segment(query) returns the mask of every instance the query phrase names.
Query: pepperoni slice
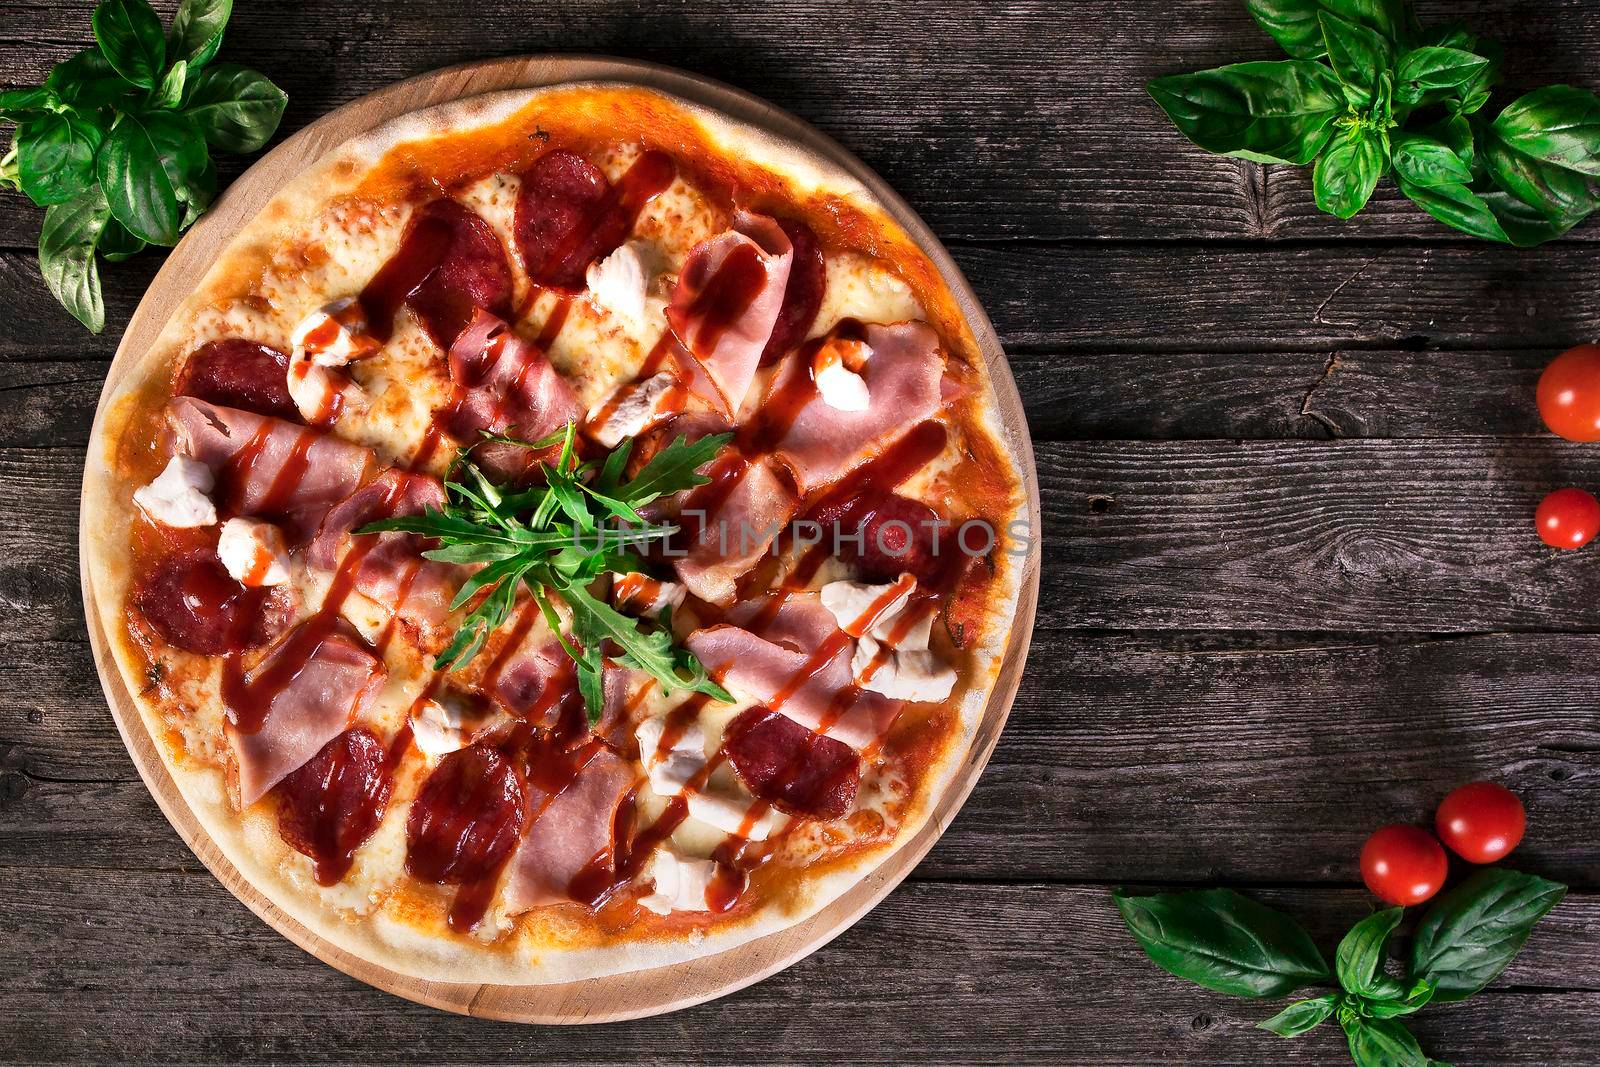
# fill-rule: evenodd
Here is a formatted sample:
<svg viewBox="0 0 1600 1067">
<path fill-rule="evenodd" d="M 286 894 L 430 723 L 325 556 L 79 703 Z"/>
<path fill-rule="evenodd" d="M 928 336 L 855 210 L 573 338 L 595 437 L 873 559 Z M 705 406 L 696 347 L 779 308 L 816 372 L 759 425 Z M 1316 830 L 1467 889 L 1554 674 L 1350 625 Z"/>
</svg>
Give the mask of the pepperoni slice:
<svg viewBox="0 0 1600 1067">
<path fill-rule="evenodd" d="M 287 379 L 289 356 L 279 350 L 238 338 L 207 342 L 191 353 L 185 361 L 175 384 L 174 395 L 190 396 L 216 404 L 296 422 L 303 420 L 288 390 Z"/>
<path fill-rule="evenodd" d="M 138 585 L 132 598 L 135 608 L 165 641 L 179 649 L 205 655 L 218 655 L 264 644 L 281 629 L 285 619 L 266 590 L 246 588 L 227 573 L 212 546 L 175 554 L 162 559 Z"/>
<path fill-rule="evenodd" d="M 585 286 L 584 273 L 589 263 L 615 249 L 626 236 L 626 222 L 619 212 L 610 210 L 613 200 L 609 181 L 600 169 L 571 151 L 557 150 L 543 154 L 524 175 L 516 208 L 514 231 L 530 280 L 541 286 L 573 293 L 581 292 Z"/>
<path fill-rule="evenodd" d="M 855 751 L 838 740 L 817 734 L 778 712 L 759 706 L 744 711 L 728 725 L 723 736 L 724 751 L 738 776 L 753 795 L 792 815 L 836 819 L 850 811 L 859 786 L 860 760 Z"/>
<path fill-rule="evenodd" d="M 791 266 L 780 311 L 760 361 L 762 367 L 774 363 L 806 338 L 820 309 L 826 288 L 826 269 L 824 255 L 815 234 L 807 224 L 798 220 L 779 218 L 778 222 L 793 246 Z"/>
<path fill-rule="evenodd" d="M 479 306 L 502 318 L 510 313 L 513 285 L 505 251 L 496 234 L 481 217 L 451 198 L 440 197 L 417 209 L 409 222 L 399 249 L 361 292 L 359 302 L 370 333 L 382 342 L 392 334 L 394 316 L 402 305 L 412 306 L 433 341 L 447 351 Z"/>
<path fill-rule="evenodd" d="M 352 866 L 354 854 L 377 829 L 392 793 L 393 782 L 386 751 L 377 737 L 364 727 L 346 731 L 328 743 L 309 761 L 274 787 L 280 799 L 279 833 L 290 846 L 313 860 L 317 881 L 324 886 L 338 883 Z"/>
<path fill-rule="evenodd" d="M 811 517 L 821 526 L 824 543 L 832 544 L 837 531 L 840 557 L 855 565 L 866 579 L 891 581 L 903 572 L 913 574 L 924 588 L 938 583 L 951 559 L 959 552 L 953 528 L 932 507 L 895 493 L 867 493 L 824 506 Z"/>
<path fill-rule="evenodd" d="M 507 859 L 520 837 L 526 802 L 524 782 L 503 754 L 480 743 L 446 755 L 422 786 L 412 806 L 407 824 L 407 872 L 420 880 L 441 884 L 464 885 L 480 882 L 493 875 Z"/>
</svg>

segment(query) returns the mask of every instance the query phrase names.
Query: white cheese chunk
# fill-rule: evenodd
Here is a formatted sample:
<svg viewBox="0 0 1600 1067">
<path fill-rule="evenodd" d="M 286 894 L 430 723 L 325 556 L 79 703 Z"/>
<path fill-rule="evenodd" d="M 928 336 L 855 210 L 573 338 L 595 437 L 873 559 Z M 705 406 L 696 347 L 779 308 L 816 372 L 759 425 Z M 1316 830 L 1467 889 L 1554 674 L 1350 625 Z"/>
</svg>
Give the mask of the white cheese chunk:
<svg viewBox="0 0 1600 1067">
<path fill-rule="evenodd" d="M 916 702 L 936 702 L 945 700 L 951 694 L 956 678 L 956 672 L 925 647 L 893 649 L 881 644 L 870 635 L 859 639 L 852 661 L 852 668 L 862 687 L 894 699 Z"/>
<path fill-rule="evenodd" d="M 614 448 L 625 439 L 636 436 L 658 421 L 682 409 L 685 391 L 677 388 L 674 376 L 664 372 L 642 381 L 620 385 L 591 409 L 586 418 L 587 431 L 592 438 L 607 448 Z"/>
<path fill-rule="evenodd" d="M 134 491 L 133 500 L 152 520 L 171 527 L 186 528 L 209 526 L 217 521 L 216 509 L 208 495 L 214 487 L 214 478 L 209 466 L 184 456 L 173 456 L 161 473 L 151 483 Z"/>
<path fill-rule="evenodd" d="M 680 583 L 661 581 L 640 573 L 629 573 L 616 578 L 612 588 L 613 605 L 621 610 L 651 618 L 659 618 L 663 611 L 669 608 L 675 612 L 685 603 L 687 592 L 686 587 Z"/>
<path fill-rule="evenodd" d="M 360 407 L 365 406 L 367 396 L 345 374 L 311 361 L 297 348 L 291 358 L 287 374 L 288 391 L 297 408 L 308 423 L 314 426 L 326 425 L 343 406 Z"/>
<path fill-rule="evenodd" d="M 854 636 L 860 636 L 863 620 L 867 621 L 869 625 L 865 632 L 876 634 L 883 640 L 891 632 L 894 620 L 905 606 L 915 588 L 915 579 L 906 574 L 901 580 L 893 584 L 870 584 L 846 580 L 831 582 L 820 588 L 820 601 L 834 616 L 839 628 Z M 874 608 L 897 586 L 900 592 L 874 615 Z"/>
<path fill-rule="evenodd" d="M 664 848 L 659 848 L 652 856 L 648 876 L 653 885 L 653 892 L 641 898 L 640 905 L 659 915 L 666 915 L 676 911 L 708 911 L 707 891 L 716 872 L 716 864 L 710 860 L 681 858 Z"/>
<path fill-rule="evenodd" d="M 295 355 L 320 366 L 341 367 L 376 350 L 380 346 L 364 330 L 354 298 L 345 298 L 312 312 L 295 327 L 290 336 Z"/>
<path fill-rule="evenodd" d="M 698 722 L 691 723 L 666 752 L 661 751 L 667 718 L 659 717 L 645 720 L 635 730 L 640 749 L 640 756 L 651 790 L 664 798 L 687 794 L 687 807 L 690 816 L 728 834 L 740 835 L 750 840 L 766 840 L 787 818 L 775 810 L 763 807 L 756 819 L 748 818 L 756 803 L 748 796 L 731 797 L 711 788 L 686 790 L 687 785 L 703 771 L 706 764 L 704 732 Z"/>
<path fill-rule="evenodd" d="M 637 323 L 645 317 L 646 297 L 650 279 L 646 261 L 638 242 L 631 241 L 621 245 L 605 258 L 590 264 L 586 271 L 586 281 L 594 303 L 620 317 Z"/>
<path fill-rule="evenodd" d="M 281 531 L 271 523 L 244 518 L 231 518 L 224 523 L 220 532 L 217 551 L 226 571 L 242 584 L 251 587 L 277 586 L 289 580 L 287 547 Z"/>
<path fill-rule="evenodd" d="M 870 349 L 860 341 L 844 341 L 835 339 L 819 346 L 814 354 L 812 370 L 814 383 L 823 402 L 838 411 L 858 412 L 867 410 L 870 404 L 869 390 L 864 379 L 858 371 L 860 367 L 870 355 Z"/>
<path fill-rule="evenodd" d="M 496 725 L 507 717 L 502 713 L 488 710 L 461 694 L 445 691 L 426 701 L 410 718 L 414 743 L 424 755 L 434 760 L 465 747 L 479 734 Z"/>
</svg>

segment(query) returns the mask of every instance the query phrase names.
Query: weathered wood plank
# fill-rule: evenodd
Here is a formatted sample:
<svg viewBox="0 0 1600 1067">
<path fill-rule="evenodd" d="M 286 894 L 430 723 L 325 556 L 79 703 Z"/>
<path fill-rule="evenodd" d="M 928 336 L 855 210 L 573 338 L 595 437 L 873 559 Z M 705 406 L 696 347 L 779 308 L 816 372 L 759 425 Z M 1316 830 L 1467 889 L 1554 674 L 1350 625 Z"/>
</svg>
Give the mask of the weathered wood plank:
<svg viewBox="0 0 1600 1067">
<path fill-rule="evenodd" d="M 1600 335 L 1600 303 L 1572 279 L 1600 275 L 1600 243 L 1567 243 L 1530 255 L 1516 250 L 1457 244 L 1439 248 L 1197 245 L 1149 246 L 958 246 L 954 251 L 992 318 L 1006 347 L 1014 352 L 1053 352 L 1068 348 L 1101 352 L 1226 353 L 1263 350 L 1312 352 L 1354 348 L 1533 349 L 1555 351 Z M 10 295 L 11 320 L 0 343 L 0 359 L 36 361 L 108 360 L 119 332 L 155 272 L 154 258 L 140 258 L 105 274 L 109 330 L 94 339 L 70 321 L 44 290 L 31 255 L 4 253 L 0 255 L 0 284 Z"/>
<path fill-rule="evenodd" d="M 1327 635 L 1267 638 L 1244 635 L 1096 635 L 1041 631 L 1006 733 L 971 800 L 914 877 L 978 879 L 1356 882 L 1355 858 L 1365 834 L 1388 821 L 1428 821 L 1439 798 L 1462 782 L 1489 777 L 1516 789 L 1529 807 L 1531 830 L 1517 864 L 1582 885 L 1600 886 L 1600 849 L 1591 832 L 1600 817 L 1600 730 L 1591 711 L 1600 681 L 1600 635 L 1494 635 L 1443 640 L 1420 637 L 1368 640 Z M 136 777 L 103 704 L 85 645 L 63 643 L 17 646 L 0 673 L 0 866 L 116 869 L 137 855 L 139 867 L 192 869 L 194 860 L 164 821 Z"/>
<path fill-rule="evenodd" d="M 1139 956 L 1102 887 L 928 885 L 904 886 L 853 929 L 806 961 L 732 997 L 659 1019 L 597 1027 L 530 1029 L 446 1015 L 390 998 L 307 957 L 248 913 L 207 876 L 119 872 L 86 883 L 76 872 L 1 872 L 0 967 L 8 975 L 7 1026 L 0 1030 L 0 1062 L 54 1063 L 106 1061 L 389 1063 L 398 1054 L 439 1063 L 539 1062 L 548 1064 L 667 1062 L 808 1064 L 921 1062 L 936 1047 L 939 1063 L 1072 1063 L 1145 1065 L 1170 1059 L 1192 1064 L 1327 1063 L 1340 1055 L 1341 1038 L 1332 1029 L 1289 1043 L 1249 1028 L 1279 1005 L 1232 1000 L 1177 982 Z M 1600 926 L 1600 906 L 1593 897 L 1573 897 L 1553 913 L 1497 988 L 1464 1005 L 1418 1015 L 1415 1026 L 1431 1053 L 1472 1062 L 1514 1065 L 1569 1061 L 1571 1052 L 1600 1040 L 1600 1006 L 1583 948 Z M 1357 892 L 1292 891 L 1262 895 L 1310 919 L 1326 946 L 1368 906 Z"/>
<path fill-rule="evenodd" d="M 734 83 L 788 108 L 836 136 L 884 174 L 946 237 L 976 239 L 1287 237 L 1338 240 L 1407 237 L 1448 240 L 1448 232 L 1411 208 L 1387 186 L 1372 209 L 1345 225 L 1315 212 L 1303 173 L 1208 156 L 1181 139 L 1142 89 L 1149 78 L 1242 60 L 1281 57 L 1237 2 L 1181 0 L 1163 5 L 1159 17 L 1136 0 L 1091 0 L 1064 9 L 1045 0 L 1014 1 L 982 14 L 930 0 L 876 4 L 861 11 L 813 0 L 781 5 L 735 0 L 688 8 L 643 6 L 616 0 L 566 6 L 557 20 L 529 20 L 515 0 L 491 0 L 467 9 L 418 0 L 387 3 L 382 12 L 317 0 L 286 17 L 273 5 L 241 5 L 229 28 L 225 59 L 259 67 L 290 92 L 285 135 L 341 104 L 405 76 L 490 55 L 552 51 L 616 54 L 668 63 Z M 1600 33 L 1581 2 L 1510 6 L 1488 0 L 1420 5 L 1429 20 L 1457 17 L 1505 43 L 1512 86 L 1496 97 L 1502 107 L 1518 89 L 1553 82 L 1589 83 Z M 8 77 L 29 82 L 90 40 L 83 6 L 55 0 L 11 7 L 0 44 L 16 61 Z M 10 194 L 0 200 L 0 247 L 32 247 L 40 214 Z"/>
</svg>

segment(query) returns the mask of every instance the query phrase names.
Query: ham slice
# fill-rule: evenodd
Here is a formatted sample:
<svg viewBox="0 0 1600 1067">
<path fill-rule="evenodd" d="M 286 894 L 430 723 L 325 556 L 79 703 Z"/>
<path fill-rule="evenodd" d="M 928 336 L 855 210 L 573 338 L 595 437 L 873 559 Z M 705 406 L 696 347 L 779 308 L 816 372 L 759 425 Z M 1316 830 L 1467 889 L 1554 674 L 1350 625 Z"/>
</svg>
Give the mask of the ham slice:
<svg viewBox="0 0 1600 1067">
<path fill-rule="evenodd" d="M 241 807 L 248 807 L 273 788 L 276 784 L 317 755 L 327 743 L 350 727 L 375 701 L 387 675 L 383 667 L 347 626 L 341 625 L 322 638 L 300 666 L 287 675 L 287 684 L 271 696 L 265 719 L 253 734 L 230 728 L 236 756 Z M 284 654 L 299 654 L 292 630 L 251 673 L 256 678 L 273 669 L 274 658 Z"/>
<path fill-rule="evenodd" d="M 188 397 L 174 397 L 167 413 L 178 452 L 210 467 L 217 483 L 217 502 L 222 509 L 241 515 L 288 519 L 292 532 L 301 537 L 315 530 L 328 509 L 353 494 L 372 475 L 376 461 L 370 450 L 301 425 Z"/>
<path fill-rule="evenodd" d="M 635 773 L 631 765 L 603 746 L 599 746 L 574 777 L 555 792 L 545 791 L 530 779 L 527 828 L 517 851 L 510 860 L 504 896 L 507 914 L 516 914 L 536 907 L 573 900 L 570 888 L 575 878 L 592 864 L 614 854 L 616 811 L 635 784 Z"/>
<path fill-rule="evenodd" d="M 456 438 L 469 442 L 478 440 L 480 430 L 533 441 L 544 437 L 569 422 L 583 418 L 574 393 L 538 346 L 520 337 L 502 320 L 480 309 L 449 349 L 449 372 L 458 392 L 456 401 L 443 425 Z M 508 445 L 490 444 L 474 449 L 473 458 L 486 468 L 509 477 L 521 477 L 530 471 L 540 457 L 532 450 Z"/>
<path fill-rule="evenodd" d="M 729 622 L 697 630 L 685 643 L 716 678 L 737 694 L 767 706 L 781 696 L 775 710 L 803 726 L 861 751 L 885 732 L 898 714 L 900 703 L 855 687 L 852 666 L 853 643 L 839 630 L 833 616 L 816 594 L 779 592 L 738 604 L 728 615 Z"/>
<path fill-rule="evenodd" d="M 734 228 L 707 240 L 692 249 L 682 269 L 666 313 L 672 330 L 709 379 L 696 379 L 691 388 L 732 417 L 743 402 L 781 313 L 795 248 L 780 223 L 768 217 L 739 210 L 734 213 Z"/>
<path fill-rule="evenodd" d="M 377 535 L 377 543 L 364 556 L 352 583 L 357 591 L 392 610 L 427 636 L 434 636 L 450 616 L 449 604 L 467 573 L 460 566 L 423 559 L 420 554 L 428 545 L 427 539 L 416 535 L 388 532 Z M 445 490 L 436 478 L 392 468 L 362 487 L 328 512 L 306 553 L 307 564 L 320 570 L 333 571 L 350 547 L 351 532 L 379 519 L 418 515 L 429 509 L 442 510 L 445 503 Z"/>
<path fill-rule="evenodd" d="M 688 540 L 683 556 L 672 561 L 683 584 L 697 597 L 724 607 L 735 600 L 737 579 L 752 569 L 767 551 L 780 530 L 792 519 L 798 506 L 798 499 L 765 459 L 748 464 L 736 455 L 711 461 L 713 482 L 685 495 L 679 520 Z M 718 473 L 717 468 L 730 463 L 738 467 Z M 729 484 L 719 485 L 718 478 L 727 479 Z"/>
<path fill-rule="evenodd" d="M 939 350 L 937 334 L 923 322 L 907 322 L 888 325 L 868 324 L 862 329 L 868 354 L 862 373 L 869 400 L 864 410 L 842 410 L 829 405 L 817 391 L 796 379 L 812 377 L 812 346 L 805 346 L 786 359 L 771 384 L 767 397 L 792 396 L 802 388 L 809 394 L 797 411 L 780 411 L 776 417 L 791 419 L 786 426 L 767 426 L 776 452 L 794 473 L 802 494 L 833 481 L 941 409 L 944 360 Z"/>
</svg>

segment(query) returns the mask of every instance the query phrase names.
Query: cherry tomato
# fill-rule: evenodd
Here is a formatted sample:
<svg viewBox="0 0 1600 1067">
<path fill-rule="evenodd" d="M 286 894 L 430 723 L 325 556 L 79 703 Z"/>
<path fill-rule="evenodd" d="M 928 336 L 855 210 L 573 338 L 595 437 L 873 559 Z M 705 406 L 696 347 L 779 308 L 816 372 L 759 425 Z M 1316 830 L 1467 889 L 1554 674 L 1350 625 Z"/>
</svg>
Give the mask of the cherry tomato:
<svg viewBox="0 0 1600 1067">
<path fill-rule="evenodd" d="M 1584 442 L 1600 441 L 1600 345 L 1582 345 L 1570 349 L 1554 359 L 1541 375 L 1536 392 L 1538 409 L 1545 424 L 1554 433 L 1569 440 Z"/>
<path fill-rule="evenodd" d="M 1441 841 L 1464 859 L 1477 864 L 1493 863 L 1511 852 L 1521 841 L 1526 826 L 1525 810 L 1519 798 L 1505 787 L 1489 782 L 1476 782 L 1461 787 L 1448 794 L 1436 812 L 1436 829 Z"/>
<path fill-rule="evenodd" d="M 1576 549 L 1586 544 L 1600 532 L 1600 500 L 1585 490 L 1574 488 L 1562 488 L 1554 491 L 1545 496 L 1536 510 L 1535 521 L 1537 533 L 1546 544 L 1559 549 Z"/>
<path fill-rule="evenodd" d="M 1439 891 L 1447 874 L 1447 857 L 1439 842 L 1425 830 L 1409 825 L 1390 825 L 1375 831 L 1364 844 L 1360 856 L 1360 867 L 1363 879 L 1370 891 L 1387 903 L 1403 906 L 1414 905 L 1427 900 Z"/>
</svg>

